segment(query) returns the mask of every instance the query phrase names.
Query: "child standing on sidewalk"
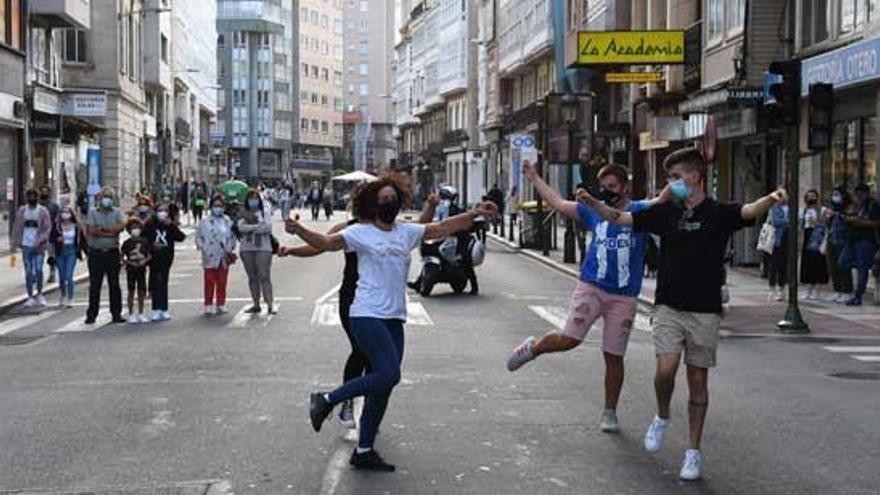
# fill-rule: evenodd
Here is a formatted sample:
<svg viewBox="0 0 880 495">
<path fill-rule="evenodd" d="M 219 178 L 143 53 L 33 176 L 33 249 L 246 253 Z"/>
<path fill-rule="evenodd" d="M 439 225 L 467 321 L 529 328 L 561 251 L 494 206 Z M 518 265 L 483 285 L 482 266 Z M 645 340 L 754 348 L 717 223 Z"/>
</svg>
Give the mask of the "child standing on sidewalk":
<svg viewBox="0 0 880 495">
<path fill-rule="evenodd" d="M 126 269 L 127 277 L 128 303 L 129 317 L 128 322 L 132 324 L 145 323 L 149 321 L 144 314 L 144 302 L 146 294 L 146 267 L 152 258 L 150 242 L 142 235 L 143 225 L 140 219 L 132 216 L 127 223 L 126 229 L 130 236 L 122 245 L 121 249 Z M 138 311 L 135 315 L 134 308 L 135 296 L 137 296 Z"/>
<path fill-rule="evenodd" d="M 204 287 L 205 315 L 210 316 L 216 313 L 226 313 L 226 291 L 229 266 L 235 259 L 234 251 L 236 246 L 236 240 L 231 219 L 225 215 L 224 202 L 221 195 L 216 195 L 212 201 L 210 214 L 199 223 L 196 234 L 196 248 L 202 252 L 202 264 L 204 272 Z"/>
<path fill-rule="evenodd" d="M 168 288 L 170 271 L 174 258 L 174 244 L 184 241 L 186 237 L 178 227 L 176 218 L 171 212 L 169 203 L 164 203 L 157 208 L 156 215 L 147 222 L 142 233 L 151 244 L 152 248 L 152 260 L 150 264 L 150 290 L 153 310 L 152 321 L 157 322 L 166 321 L 171 318 L 168 309 Z"/>
</svg>

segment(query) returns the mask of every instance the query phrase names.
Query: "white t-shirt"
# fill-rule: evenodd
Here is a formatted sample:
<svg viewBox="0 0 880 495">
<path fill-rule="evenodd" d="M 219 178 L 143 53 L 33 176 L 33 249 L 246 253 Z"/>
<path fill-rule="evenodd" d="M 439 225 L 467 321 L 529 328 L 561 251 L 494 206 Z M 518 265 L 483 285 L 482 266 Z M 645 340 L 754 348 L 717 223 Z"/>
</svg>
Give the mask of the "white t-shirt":
<svg viewBox="0 0 880 495">
<path fill-rule="evenodd" d="M 358 256 L 358 268 L 359 276 L 355 298 L 350 310 L 350 317 L 407 320 L 406 297 L 406 284 L 411 261 L 411 251 L 420 244 L 425 232 L 425 225 L 409 223 L 396 223 L 391 231 L 384 231 L 371 224 L 357 224 L 349 227 L 342 232 L 347 252 L 355 252 Z"/>
<path fill-rule="evenodd" d="M 22 246 L 31 248 L 35 247 L 38 235 L 38 227 L 24 227 L 23 231 L 21 244 Z M 39 206 L 34 208 L 26 207 L 24 214 L 24 220 L 34 222 L 39 224 L 40 216 Z"/>
</svg>

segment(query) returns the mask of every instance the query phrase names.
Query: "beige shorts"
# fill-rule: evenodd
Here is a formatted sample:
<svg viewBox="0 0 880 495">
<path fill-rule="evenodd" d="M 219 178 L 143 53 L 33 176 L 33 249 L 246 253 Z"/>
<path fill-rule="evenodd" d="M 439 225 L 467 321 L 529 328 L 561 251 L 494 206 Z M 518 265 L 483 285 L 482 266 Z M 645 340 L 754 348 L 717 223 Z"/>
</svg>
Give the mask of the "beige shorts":
<svg viewBox="0 0 880 495">
<path fill-rule="evenodd" d="M 702 368 L 710 368 L 715 366 L 721 319 L 720 314 L 679 311 L 667 306 L 662 305 L 657 308 L 654 318 L 653 330 L 656 354 L 679 354 L 684 351 L 686 364 Z"/>
</svg>

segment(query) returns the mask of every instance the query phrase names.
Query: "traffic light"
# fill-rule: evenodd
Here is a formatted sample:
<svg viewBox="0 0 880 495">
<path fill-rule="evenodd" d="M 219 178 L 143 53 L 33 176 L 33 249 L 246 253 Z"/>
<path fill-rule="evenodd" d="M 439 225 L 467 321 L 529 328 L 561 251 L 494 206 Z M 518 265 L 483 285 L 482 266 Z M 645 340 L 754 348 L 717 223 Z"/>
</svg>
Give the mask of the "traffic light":
<svg viewBox="0 0 880 495">
<path fill-rule="evenodd" d="M 810 85 L 809 90 L 809 118 L 808 147 L 813 151 L 824 151 L 830 149 L 831 142 L 833 106 L 834 102 L 833 85 L 826 83 L 815 83 Z"/>
<path fill-rule="evenodd" d="M 781 78 L 769 86 L 769 93 L 775 101 L 772 106 L 778 109 L 779 116 L 783 124 L 788 125 L 797 125 L 799 109 L 801 64 L 799 60 L 776 61 L 770 64 L 769 72 Z"/>
</svg>

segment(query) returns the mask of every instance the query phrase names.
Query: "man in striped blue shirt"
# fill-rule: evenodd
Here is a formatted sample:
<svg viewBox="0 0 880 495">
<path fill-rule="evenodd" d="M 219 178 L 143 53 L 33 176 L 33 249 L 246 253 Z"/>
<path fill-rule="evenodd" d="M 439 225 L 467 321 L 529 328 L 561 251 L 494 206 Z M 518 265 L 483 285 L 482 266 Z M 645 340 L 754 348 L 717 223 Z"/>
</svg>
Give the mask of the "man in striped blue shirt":
<svg viewBox="0 0 880 495">
<path fill-rule="evenodd" d="M 619 226 L 604 220 L 591 208 L 584 204 L 565 200 L 539 176 L 531 165 L 525 163 L 522 170 L 544 200 L 559 213 L 580 223 L 582 227 L 592 232 L 592 239 L 586 260 L 581 270 L 580 281 L 572 294 L 566 325 L 562 332 L 551 332 L 537 341 L 532 335 L 514 350 L 508 361 L 508 370 L 514 371 L 541 354 L 567 351 L 579 346 L 594 323 L 601 317 L 603 321 L 603 350 L 606 367 L 605 388 L 605 410 L 602 415 L 601 428 L 603 432 L 614 433 L 619 431 L 616 409 L 624 377 L 623 359 L 635 317 L 644 271 L 647 234 L 633 232 L 631 227 Z M 652 201 L 630 201 L 628 185 L 628 171 L 622 166 L 613 164 L 604 167 L 597 173 L 601 188 L 601 199 L 609 206 L 633 213 L 644 210 L 666 200 L 667 191 Z"/>
</svg>

